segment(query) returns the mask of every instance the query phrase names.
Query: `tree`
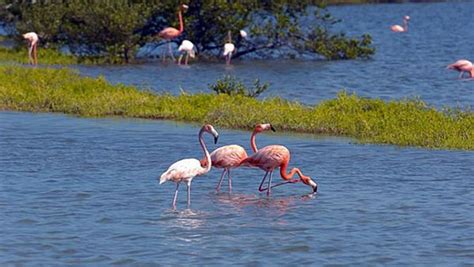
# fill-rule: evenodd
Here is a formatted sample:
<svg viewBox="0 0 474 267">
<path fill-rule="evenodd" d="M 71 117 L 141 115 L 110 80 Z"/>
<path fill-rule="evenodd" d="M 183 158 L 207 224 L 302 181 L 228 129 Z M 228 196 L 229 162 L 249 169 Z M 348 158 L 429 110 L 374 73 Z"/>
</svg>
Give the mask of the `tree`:
<svg viewBox="0 0 474 267">
<path fill-rule="evenodd" d="M 267 57 L 276 51 L 287 57 L 293 57 L 303 53 L 323 56 L 329 59 L 341 59 L 367 57 L 374 53 L 370 36 L 364 35 L 360 38 L 348 38 L 342 33 L 331 34 L 330 26 L 337 22 L 318 1 L 248 0 L 187 0 L 190 9 L 184 14 L 185 32 L 173 42 L 179 43 L 184 39 L 189 39 L 195 44 L 198 51 L 202 56 L 215 57 L 221 55 L 223 44 L 228 41 L 227 34 L 229 30 L 232 34 L 232 42 L 239 48 L 233 57 L 239 57 L 250 54 L 257 54 L 262 57 Z M 106 58 L 113 63 L 123 61 L 127 62 L 133 58 L 138 48 L 151 41 L 159 41 L 155 35 L 166 26 L 178 26 L 176 13 L 181 2 L 173 0 L 117 0 L 113 1 L 105 0 L 38 1 L 34 4 L 9 0 L 0 13 L 0 18 L 15 23 L 17 32 L 36 31 L 40 36 L 43 45 L 58 46 L 66 45 L 77 55 L 89 55 Z M 245 40 L 238 34 L 241 29 L 247 30 L 251 39 Z M 302 19 L 310 20 L 309 25 L 303 25 Z M 157 42 L 159 47 L 166 42 Z"/>
</svg>

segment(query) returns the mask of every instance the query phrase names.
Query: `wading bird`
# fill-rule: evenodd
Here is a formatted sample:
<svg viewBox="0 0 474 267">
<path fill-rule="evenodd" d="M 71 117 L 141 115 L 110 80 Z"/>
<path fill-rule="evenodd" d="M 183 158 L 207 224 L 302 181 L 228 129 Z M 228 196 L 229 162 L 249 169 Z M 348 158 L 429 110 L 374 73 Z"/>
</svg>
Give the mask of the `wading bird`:
<svg viewBox="0 0 474 267">
<path fill-rule="evenodd" d="M 37 55 L 37 45 L 39 40 L 38 35 L 34 32 L 29 32 L 22 35 L 24 39 L 26 39 L 28 42 L 28 49 L 29 63 L 33 64 L 31 65 L 36 65 L 38 64 Z"/>
<path fill-rule="evenodd" d="M 408 22 L 410 19 L 410 17 L 408 16 L 404 16 L 403 21 L 403 26 L 397 25 L 393 25 L 391 26 L 391 30 L 394 32 L 407 32 L 408 30 Z"/>
<path fill-rule="evenodd" d="M 247 158 L 247 154 L 244 148 L 238 145 L 228 145 L 219 148 L 215 150 L 210 154 L 213 168 L 224 169 L 221 175 L 220 179 L 216 188 L 216 191 L 219 192 L 225 173 L 227 173 L 228 178 L 228 182 L 229 192 L 233 191 L 232 190 L 232 180 L 230 172 L 231 169 L 239 167 L 243 160 Z M 251 146 L 254 152 L 256 152 L 255 135 L 263 131 L 271 129 L 275 131 L 273 127 L 269 124 L 257 124 L 252 135 L 251 140 Z M 205 166 L 207 160 L 203 159 L 201 161 L 201 165 Z"/>
<path fill-rule="evenodd" d="M 472 63 L 472 62 L 469 61 L 464 59 L 460 59 L 462 60 L 459 60 L 454 63 L 447 66 L 447 69 L 452 69 L 456 70 L 460 72 L 459 78 L 462 78 L 465 72 L 469 73 L 470 77 L 470 78 L 474 78 L 474 67 Z"/>
<path fill-rule="evenodd" d="M 287 174 L 287 169 L 290 159 L 290 153 L 288 149 L 281 145 L 273 145 L 267 146 L 259 150 L 256 149 L 255 141 L 252 142 L 252 149 L 256 152 L 242 161 L 242 165 L 258 167 L 266 172 L 259 187 L 259 192 L 267 191 L 267 196 L 271 195 L 271 188 L 289 183 L 295 183 L 301 181 L 305 184 L 312 187 L 313 193 L 317 191 L 317 184 L 309 176 L 305 176 L 300 170 L 299 168 L 294 168 Z M 280 175 L 286 181 L 272 186 L 272 176 L 274 169 L 280 167 Z M 270 175 L 267 188 L 263 188 L 263 185 L 269 173 Z M 292 179 L 295 174 L 298 174 L 300 179 Z"/>
<path fill-rule="evenodd" d="M 185 61 L 185 65 L 188 65 L 188 61 L 189 55 L 191 58 L 195 58 L 194 44 L 191 41 L 187 40 L 183 40 L 183 41 L 177 50 L 181 53 L 178 60 L 178 65 L 180 65 L 183 57 L 183 54 L 186 54 Z"/>
<path fill-rule="evenodd" d="M 211 168 L 211 160 L 210 155 L 207 149 L 203 139 L 203 134 L 208 133 L 214 136 L 214 142 L 217 143 L 218 138 L 218 134 L 212 125 L 206 123 L 201 129 L 198 135 L 200 144 L 207 162 L 206 167 L 202 167 L 199 160 L 191 158 L 189 159 L 183 159 L 174 163 L 161 175 L 159 184 L 162 184 L 167 181 L 172 181 L 177 183 L 172 205 L 175 210 L 179 186 L 181 182 L 185 182 L 187 185 L 187 201 L 188 209 L 190 206 L 190 201 L 191 185 L 192 179 L 196 176 L 202 175 L 208 173 Z"/>
<path fill-rule="evenodd" d="M 232 42 L 232 40 L 231 31 L 228 31 L 228 42 L 224 44 L 224 49 L 223 56 L 225 57 L 227 66 L 228 65 L 230 65 L 232 56 L 236 49 L 235 45 Z M 246 39 L 247 38 L 247 34 L 244 30 L 240 30 L 240 34 L 242 38 Z"/>
<path fill-rule="evenodd" d="M 181 34 L 184 30 L 184 24 L 182 14 L 187 8 L 188 10 L 188 6 L 184 4 L 183 4 L 179 6 L 178 16 L 179 22 L 179 30 L 175 28 L 171 27 L 167 27 L 160 31 L 158 35 L 162 38 L 168 41 L 169 51 L 171 58 L 175 61 L 171 45 L 171 41 L 181 35 Z M 166 60 L 166 56 L 164 54 L 166 53 L 163 53 L 163 60 Z"/>
</svg>

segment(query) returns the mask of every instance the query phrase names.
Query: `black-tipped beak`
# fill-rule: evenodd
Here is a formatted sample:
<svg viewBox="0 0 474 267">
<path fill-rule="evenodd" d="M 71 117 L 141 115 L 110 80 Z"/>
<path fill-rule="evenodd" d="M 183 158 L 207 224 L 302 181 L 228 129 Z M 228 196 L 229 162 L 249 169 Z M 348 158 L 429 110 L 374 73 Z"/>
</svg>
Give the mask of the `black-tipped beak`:
<svg viewBox="0 0 474 267">
<path fill-rule="evenodd" d="M 220 136 L 215 136 L 214 139 L 214 143 L 216 144 L 218 140 L 218 137 Z"/>
<path fill-rule="evenodd" d="M 313 189 L 313 193 L 316 193 L 317 191 L 318 186 L 316 185 Z"/>
<path fill-rule="evenodd" d="M 271 130 L 274 132 L 276 132 L 275 128 L 271 125 L 270 126 Z"/>
</svg>

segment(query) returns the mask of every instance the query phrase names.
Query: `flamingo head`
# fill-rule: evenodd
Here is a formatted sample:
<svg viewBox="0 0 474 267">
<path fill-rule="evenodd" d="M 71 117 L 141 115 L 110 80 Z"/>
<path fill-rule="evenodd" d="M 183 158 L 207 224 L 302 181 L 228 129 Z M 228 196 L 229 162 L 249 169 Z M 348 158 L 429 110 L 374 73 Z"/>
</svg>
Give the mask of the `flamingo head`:
<svg viewBox="0 0 474 267">
<path fill-rule="evenodd" d="M 209 133 L 214 136 L 214 143 L 216 144 L 218 140 L 219 135 L 217 131 L 216 131 L 212 125 L 208 124 L 204 125 L 201 129 L 201 132 L 205 132 Z"/>
<path fill-rule="evenodd" d="M 188 9 L 189 7 L 189 6 L 185 4 L 181 4 L 180 7 L 181 11 L 184 11 Z"/>
<path fill-rule="evenodd" d="M 409 21 L 410 19 L 410 18 L 407 14 L 405 17 L 404 15 L 404 20 Z"/>
<path fill-rule="evenodd" d="M 247 33 L 246 31 L 242 30 L 240 30 L 240 34 L 242 38 L 247 39 L 248 34 Z"/>
<path fill-rule="evenodd" d="M 274 127 L 271 124 L 267 123 L 265 124 L 257 124 L 254 129 L 254 133 L 255 132 L 259 133 L 264 131 L 271 130 L 274 132 L 276 131 Z"/>
<path fill-rule="evenodd" d="M 303 183 L 312 187 L 313 191 L 313 193 L 316 193 L 317 191 L 318 186 L 317 183 L 312 180 L 311 177 L 307 176 L 303 176 L 302 179 Z"/>
</svg>

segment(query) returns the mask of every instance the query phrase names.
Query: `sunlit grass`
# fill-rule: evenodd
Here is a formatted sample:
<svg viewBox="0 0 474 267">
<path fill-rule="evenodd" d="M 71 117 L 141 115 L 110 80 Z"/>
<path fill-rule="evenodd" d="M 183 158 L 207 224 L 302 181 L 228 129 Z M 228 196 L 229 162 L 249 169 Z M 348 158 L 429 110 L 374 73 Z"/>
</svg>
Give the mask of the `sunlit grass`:
<svg viewBox="0 0 474 267">
<path fill-rule="evenodd" d="M 39 64 L 44 65 L 66 65 L 82 63 L 83 60 L 77 57 L 70 55 L 65 55 L 54 49 L 38 48 L 38 60 Z M 5 62 L 10 62 L 24 64 L 28 64 L 28 53 L 26 45 L 24 49 L 15 49 L 0 47 L 0 61 Z"/>
<path fill-rule="evenodd" d="M 0 70 L 0 109 L 39 112 L 59 112 L 81 116 L 118 116 L 157 119 L 168 119 L 200 123 L 208 122 L 220 127 L 243 129 L 250 129 L 257 123 L 270 121 L 278 130 L 354 137 L 366 142 L 435 148 L 474 150 L 474 112 L 465 110 L 438 111 L 419 100 L 406 100 L 388 101 L 363 98 L 342 92 L 334 99 L 325 101 L 315 106 L 308 106 L 278 98 L 260 100 L 243 96 L 236 96 L 209 94 L 183 94 L 176 96 L 142 91 L 130 86 L 109 84 L 104 78 L 86 78 L 68 69 L 51 69 L 2 66 Z"/>
</svg>

